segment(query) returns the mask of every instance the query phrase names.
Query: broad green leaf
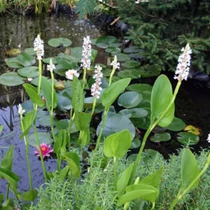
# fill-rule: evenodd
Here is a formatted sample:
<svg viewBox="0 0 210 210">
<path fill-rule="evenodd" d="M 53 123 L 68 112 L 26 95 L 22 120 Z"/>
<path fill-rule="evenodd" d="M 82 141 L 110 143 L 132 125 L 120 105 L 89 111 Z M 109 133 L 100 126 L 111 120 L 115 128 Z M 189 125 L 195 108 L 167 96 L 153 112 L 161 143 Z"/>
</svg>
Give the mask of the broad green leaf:
<svg viewBox="0 0 210 210">
<path fill-rule="evenodd" d="M 75 77 L 73 78 L 72 95 L 72 104 L 75 112 L 78 111 L 78 112 L 82 112 L 83 108 L 84 101 L 84 97 L 82 87 L 80 81 L 77 77 Z"/>
<path fill-rule="evenodd" d="M 122 93 L 118 99 L 118 101 L 117 101 L 119 106 L 122 106 L 126 108 L 131 108 L 135 107 L 142 101 L 142 97 L 141 94 L 137 93 L 139 92 L 132 91 L 129 91 Z"/>
<path fill-rule="evenodd" d="M 126 62 L 122 64 L 123 67 L 129 69 L 136 68 L 140 66 L 142 64 L 140 62 L 131 60 L 130 61 L 126 61 Z"/>
<path fill-rule="evenodd" d="M 129 131 L 127 130 L 123 130 L 121 131 L 108 136 L 104 141 L 104 154 L 108 157 L 112 157 L 121 158 L 126 154 L 128 149 L 130 148 L 132 140 L 132 137 Z"/>
<path fill-rule="evenodd" d="M 116 74 L 121 78 L 128 78 L 128 77 L 132 79 L 141 78 L 141 73 L 140 75 L 139 69 L 126 69 L 121 71 L 120 71 Z"/>
<path fill-rule="evenodd" d="M 24 87 L 26 91 L 33 103 L 37 104 L 38 106 L 43 107 L 45 103 L 44 102 L 40 96 L 39 94 L 38 96 L 37 89 L 37 88 L 30 84 L 25 83 L 24 85 L 23 83 L 23 87 Z"/>
<path fill-rule="evenodd" d="M 80 165 L 79 158 L 77 154 L 72 152 L 68 152 L 67 154 L 66 152 L 65 158 L 67 162 L 69 168 L 72 174 L 76 177 L 80 177 Z"/>
<path fill-rule="evenodd" d="M 67 139 L 67 130 L 61 129 L 60 129 L 57 135 L 56 135 L 53 147 L 53 151 L 57 154 L 57 157 L 60 153 L 60 151 L 63 146 L 64 150 L 66 145 Z"/>
<path fill-rule="evenodd" d="M 171 138 L 171 137 L 170 133 L 164 132 L 162 133 L 155 133 L 154 136 L 153 136 L 149 139 L 154 142 L 165 142 L 170 140 Z"/>
<path fill-rule="evenodd" d="M 122 92 L 123 92 L 130 82 L 131 79 L 129 78 L 124 78 L 126 79 L 122 79 L 113 83 L 106 89 L 105 90 L 102 95 L 101 97 L 101 101 L 103 105 L 103 106 L 108 107 L 112 105 L 112 104 Z"/>
<path fill-rule="evenodd" d="M 15 86 L 20 85 L 24 83 L 24 78 L 20 76 L 20 75 L 15 72 L 8 72 L 6 73 L 5 73 L 1 75 L 0 76 L 0 84 L 7 86 Z"/>
<path fill-rule="evenodd" d="M 34 65 L 36 62 L 35 57 L 28 54 L 24 52 L 22 53 L 21 54 L 17 56 L 17 59 L 18 63 L 22 65 L 23 67 L 30 66 Z"/>
<path fill-rule="evenodd" d="M 19 178 L 16 174 L 11 171 L 7 169 L 3 168 L 0 167 L 0 177 L 2 177 L 7 180 L 10 184 L 11 186 L 14 190 L 17 189 Z"/>
<path fill-rule="evenodd" d="M 60 38 L 51 38 L 48 42 L 49 45 L 53 47 L 57 47 L 61 46 L 66 47 L 70 46 L 72 43 L 72 41 L 70 39 L 66 38 L 58 37 Z"/>
<path fill-rule="evenodd" d="M 177 131 L 175 132 L 183 130 L 186 126 L 185 122 L 181 119 L 176 117 L 175 116 L 172 122 L 168 127 L 167 125 L 167 129 L 171 131 Z"/>
<path fill-rule="evenodd" d="M 38 67 L 34 66 L 30 66 L 26 67 L 18 69 L 18 74 L 24 77 L 30 78 L 37 77 L 39 76 Z"/>
<path fill-rule="evenodd" d="M 156 188 L 158 189 L 159 187 L 159 183 L 160 185 L 161 178 L 163 171 L 163 167 L 158 170 L 150 174 L 142 179 L 141 179 L 139 183 L 142 184 L 147 184 L 151 185 Z"/>
<path fill-rule="evenodd" d="M 184 191 L 184 188 L 188 187 L 191 182 L 197 177 L 200 171 L 195 157 L 191 151 L 189 150 L 191 149 L 184 149 L 182 153 L 181 170 L 182 190 L 183 189 Z M 198 186 L 199 182 L 199 178 L 194 185 L 190 188 L 192 189 Z"/>
<path fill-rule="evenodd" d="M 0 163 L 1 168 L 3 168 L 10 171 L 12 170 L 13 159 L 14 153 L 14 145 L 11 145 L 7 152 L 6 153 L 3 157 L 1 161 L 1 165 Z"/>
<path fill-rule="evenodd" d="M 16 56 L 15 58 L 11 58 L 5 59 L 7 66 L 11 68 L 22 68 L 23 67 L 18 61 Z"/>
<path fill-rule="evenodd" d="M 125 190 L 125 189 L 127 186 L 129 182 L 132 172 L 133 168 L 133 164 L 132 164 L 128 167 L 127 167 L 125 171 L 118 176 L 117 181 L 117 188 L 118 196 L 120 196 Z"/>
<path fill-rule="evenodd" d="M 53 90 L 52 88 L 52 84 L 46 77 L 42 77 L 41 84 L 41 89 L 44 97 L 46 101 L 46 106 L 47 104 L 48 109 L 50 109 L 50 107 L 56 108 L 58 103 L 58 99 L 57 94 L 53 86 Z M 53 92 L 53 105 L 52 102 L 52 90 Z"/>
<path fill-rule="evenodd" d="M 36 197 L 37 199 L 38 193 L 38 192 L 35 188 L 34 190 L 30 190 L 25 192 L 22 194 L 22 198 L 27 201 L 34 201 L 35 199 Z"/>
<path fill-rule="evenodd" d="M 53 141 L 50 134 L 49 133 L 39 132 L 37 134 L 39 139 L 39 143 L 41 144 L 43 143 L 48 144 L 52 144 L 53 142 Z M 38 147 L 37 143 L 36 142 L 36 134 L 34 133 L 30 135 L 28 140 L 29 144 L 30 145 L 34 147 Z"/>
<path fill-rule="evenodd" d="M 24 116 L 23 121 L 23 128 L 22 133 L 20 137 L 21 140 L 25 135 L 27 135 L 29 131 L 33 124 L 36 117 L 36 112 L 37 111 L 33 110 L 29 112 Z"/>
<path fill-rule="evenodd" d="M 158 195 L 158 189 L 150 185 L 146 184 L 134 184 L 136 185 L 131 185 L 126 188 L 126 193 L 124 195 L 120 196 L 118 201 L 118 205 L 122 205 L 133 200 L 137 199 L 141 199 L 146 200 L 151 202 L 155 202 L 156 199 Z"/>
<path fill-rule="evenodd" d="M 91 115 L 89 113 L 81 112 L 75 112 L 75 120 L 74 118 L 75 125 L 78 130 L 86 130 L 90 127 Z"/>
<path fill-rule="evenodd" d="M 105 48 L 104 49 L 109 47 L 109 46 L 111 47 L 114 43 L 118 43 L 119 42 L 117 38 L 113 36 L 109 36 L 103 35 L 105 36 L 101 36 L 97 39 L 95 44 L 97 44 L 95 45 L 101 48 Z"/>
<path fill-rule="evenodd" d="M 196 145 L 199 141 L 200 140 L 199 136 L 196 135 L 192 133 L 188 132 L 179 132 L 178 135 L 177 140 L 181 143 L 185 145 Z"/>
<path fill-rule="evenodd" d="M 153 87 L 151 97 L 151 123 L 152 123 L 162 115 L 165 111 L 172 99 L 173 95 L 171 84 L 168 78 L 164 75 L 160 75 L 156 80 Z M 172 104 L 168 110 L 165 114 L 161 119 L 158 124 L 159 126 L 163 127 L 167 127 L 172 121 L 174 117 L 174 103 L 172 103 Z"/>
</svg>

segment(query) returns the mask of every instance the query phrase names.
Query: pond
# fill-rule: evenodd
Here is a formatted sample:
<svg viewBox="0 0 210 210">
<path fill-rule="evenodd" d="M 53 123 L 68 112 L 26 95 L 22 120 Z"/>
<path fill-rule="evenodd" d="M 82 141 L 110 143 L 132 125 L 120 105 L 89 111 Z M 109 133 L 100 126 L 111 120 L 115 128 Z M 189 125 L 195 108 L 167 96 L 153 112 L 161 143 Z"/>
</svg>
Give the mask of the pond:
<svg viewBox="0 0 210 210">
<path fill-rule="evenodd" d="M 73 20 L 66 16 L 61 16 L 57 18 L 53 16 L 26 17 L 22 16 L 7 16 L 3 17 L 0 17 L 0 25 L 1 29 L 0 36 L 0 74 L 8 71 L 4 61 L 7 57 L 6 52 L 11 49 L 16 48 L 24 49 L 33 46 L 33 42 L 36 36 L 40 33 L 42 39 L 46 42 L 51 38 L 64 37 L 72 40 L 72 46 L 82 46 L 82 41 L 84 36 L 88 35 L 92 38 L 96 38 L 100 36 L 100 33 L 94 25 L 87 20 Z M 0 85 L 0 125 L 4 126 L 3 132 L 0 135 L 0 157 L 3 156 L 11 144 L 14 144 L 14 156 L 13 171 L 20 176 L 19 189 L 22 191 L 28 190 L 28 184 L 27 167 L 25 159 L 25 150 L 24 141 L 19 139 L 20 134 L 19 115 L 18 117 L 17 105 L 23 101 L 26 97 L 22 88 L 20 87 L 5 87 Z M 209 121 L 210 115 L 210 89 L 206 88 L 206 83 L 198 81 L 194 79 L 190 79 L 186 82 L 184 81 L 176 101 L 176 116 L 184 120 L 186 124 L 195 126 L 201 129 L 200 143 L 194 147 L 198 150 L 201 148 L 207 148 L 208 146 L 206 139 L 210 130 L 210 125 Z M 29 150 L 33 177 L 33 187 L 37 188 L 44 180 L 41 168 L 41 163 L 38 158 L 34 155 L 34 148 L 30 147 Z M 167 142 L 162 144 L 153 143 L 147 146 L 158 150 L 167 157 L 168 153 L 174 152 L 176 148 L 180 148 L 180 144 L 173 145 Z M 53 159 L 48 159 L 45 163 L 48 171 L 50 172 L 56 168 L 56 161 Z M 1 180 L 0 193 L 4 193 L 6 187 L 5 182 Z M 45 49 L 47 56 L 55 55 L 45 43 L 46 48 Z M 172 83 L 174 83 L 173 76 L 169 74 Z M 100 58 L 104 63 L 105 59 L 101 54 Z"/>
<path fill-rule="evenodd" d="M 19 48 L 22 50 L 26 48 L 33 47 L 33 43 L 38 34 L 41 34 L 41 38 L 45 41 L 45 52 L 49 57 L 55 52 L 51 52 L 47 46 L 46 42 L 51 38 L 63 37 L 68 38 L 72 41 L 72 46 L 82 46 L 83 37 L 88 35 L 92 38 L 96 38 L 100 36 L 100 33 L 95 26 L 87 20 L 78 20 L 70 19 L 67 15 L 62 15 L 58 18 L 44 15 L 44 16 L 25 17 L 23 16 L 0 16 L 0 29 L 1 27 L 0 36 L 0 74 L 9 71 L 5 64 L 5 59 L 9 56 L 5 55 L 7 51 L 14 48 Z M 14 144 L 14 152 L 13 171 L 20 176 L 19 188 L 21 191 L 25 191 L 29 188 L 28 184 L 27 167 L 25 159 L 25 150 L 24 141 L 19 139 L 21 133 L 20 131 L 20 127 L 18 111 L 18 104 L 24 101 L 25 96 L 22 87 L 5 87 L 0 84 L 0 125 L 3 125 L 4 129 L 0 135 L 0 160 L 4 156 L 10 145 Z M 39 159 L 34 154 L 34 148 L 29 147 L 29 151 L 31 163 L 33 178 L 33 188 L 39 187 L 40 184 L 44 182 L 44 178 L 42 174 L 41 163 Z M 53 171 L 56 167 L 55 160 L 49 158 L 46 162 L 45 160 L 47 171 Z M 5 192 L 6 182 L 1 180 L 0 189 L 0 194 Z"/>
</svg>

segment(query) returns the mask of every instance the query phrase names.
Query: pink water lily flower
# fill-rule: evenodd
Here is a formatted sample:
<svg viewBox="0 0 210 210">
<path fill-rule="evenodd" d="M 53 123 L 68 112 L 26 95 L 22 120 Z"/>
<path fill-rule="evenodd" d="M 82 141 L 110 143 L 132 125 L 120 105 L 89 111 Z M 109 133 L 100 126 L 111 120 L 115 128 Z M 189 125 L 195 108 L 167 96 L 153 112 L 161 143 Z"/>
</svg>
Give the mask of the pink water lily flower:
<svg viewBox="0 0 210 210">
<path fill-rule="evenodd" d="M 50 147 L 51 146 L 44 143 L 43 142 L 40 146 L 41 151 L 42 155 L 43 158 L 51 156 L 50 155 L 50 153 L 54 152 L 53 151 Z M 36 154 L 34 155 L 40 156 L 38 148 L 37 149 L 34 153 Z"/>
</svg>

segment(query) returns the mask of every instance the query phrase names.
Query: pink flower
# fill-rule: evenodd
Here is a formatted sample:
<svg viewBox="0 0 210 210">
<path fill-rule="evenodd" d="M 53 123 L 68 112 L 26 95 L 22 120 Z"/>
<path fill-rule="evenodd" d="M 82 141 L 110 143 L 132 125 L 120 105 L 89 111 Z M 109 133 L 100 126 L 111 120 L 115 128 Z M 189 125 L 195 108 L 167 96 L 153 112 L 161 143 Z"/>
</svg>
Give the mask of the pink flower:
<svg viewBox="0 0 210 210">
<path fill-rule="evenodd" d="M 72 80 L 73 80 L 73 76 L 79 77 L 79 73 L 75 70 L 69 70 L 65 72 L 65 75 L 67 79 Z"/>
<path fill-rule="evenodd" d="M 44 143 L 43 142 L 40 146 L 41 151 L 43 158 L 51 156 L 50 155 L 50 153 L 54 152 L 53 151 L 50 147 L 51 146 Z M 36 154 L 34 155 L 40 156 L 38 147 L 37 149 L 34 153 Z"/>
</svg>

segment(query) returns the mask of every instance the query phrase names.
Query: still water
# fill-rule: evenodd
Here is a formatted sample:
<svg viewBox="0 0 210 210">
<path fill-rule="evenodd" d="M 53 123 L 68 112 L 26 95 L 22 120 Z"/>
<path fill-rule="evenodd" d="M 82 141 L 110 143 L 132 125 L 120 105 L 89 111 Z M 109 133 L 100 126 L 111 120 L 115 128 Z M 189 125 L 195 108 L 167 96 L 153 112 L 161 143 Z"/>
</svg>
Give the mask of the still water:
<svg viewBox="0 0 210 210">
<path fill-rule="evenodd" d="M 73 20 L 66 16 L 61 16 L 57 18 L 53 16 L 48 16 L 43 16 L 36 17 L 13 16 L 0 16 L 0 74 L 12 70 L 5 67 L 5 60 L 7 57 L 5 53 L 8 50 L 15 48 L 20 48 L 21 50 L 33 47 L 34 40 L 38 34 L 40 34 L 45 43 L 45 57 L 49 57 L 54 55 L 47 43 L 50 38 L 56 38 L 60 37 L 69 38 L 72 42 L 72 46 L 82 46 L 83 37 L 89 35 L 91 39 L 99 37 L 100 33 L 93 24 L 92 24 L 87 20 Z M 0 136 L 0 162 L 10 145 L 14 144 L 14 152 L 13 171 L 20 177 L 19 190 L 23 192 L 29 188 L 28 182 L 27 169 L 25 158 L 25 150 L 24 141 L 19 139 L 20 133 L 20 128 L 17 104 L 24 100 L 24 94 L 21 87 L 5 87 L 0 84 L 0 125 L 5 126 Z M 31 168 L 33 176 L 33 188 L 40 187 L 38 186 L 45 181 L 42 174 L 41 163 L 34 154 L 34 148 L 30 147 L 29 150 L 31 164 Z M 49 159 L 45 163 L 46 167 L 49 172 L 56 168 L 55 160 Z M 5 192 L 6 184 L 4 180 L 0 180 L 0 194 Z"/>
</svg>

